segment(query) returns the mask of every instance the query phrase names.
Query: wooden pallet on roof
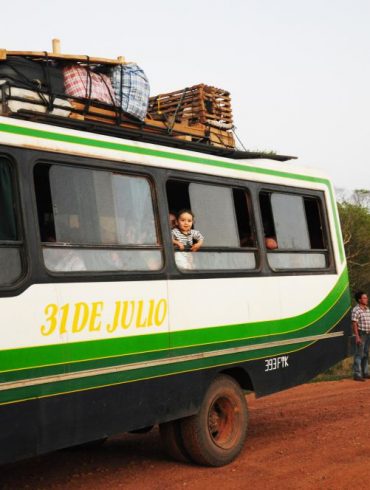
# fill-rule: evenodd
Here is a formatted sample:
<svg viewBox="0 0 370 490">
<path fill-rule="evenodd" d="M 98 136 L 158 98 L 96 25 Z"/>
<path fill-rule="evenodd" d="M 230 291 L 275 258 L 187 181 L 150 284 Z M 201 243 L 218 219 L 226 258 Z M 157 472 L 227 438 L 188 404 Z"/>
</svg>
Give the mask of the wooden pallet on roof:
<svg viewBox="0 0 370 490">
<path fill-rule="evenodd" d="M 148 113 L 154 120 L 167 120 L 171 118 L 178 122 L 183 122 L 198 123 L 206 124 L 210 121 L 215 121 L 219 123 L 232 126 L 233 122 L 230 93 L 224 90 L 202 84 L 197 85 L 173 92 L 158 95 L 150 98 Z"/>
<path fill-rule="evenodd" d="M 98 122 L 132 129 L 141 127 L 143 131 L 165 135 L 170 135 L 175 138 L 190 141 L 202 141 L 215 146 L 235 148 L 234 134 L 230 131 L 223 130 L 218 128 L 210 127 L 200 123 L 189 125 L 186 123 L 172 123 L 155 120 L 148 116 L 143 123 L 121 114 L 117 110 L 101 107 L 93 102 L 87 103 L 83 101 L 70 100 L 73 109 L 70 115 L 71 118 L 93 122 Z"/>
</svg>

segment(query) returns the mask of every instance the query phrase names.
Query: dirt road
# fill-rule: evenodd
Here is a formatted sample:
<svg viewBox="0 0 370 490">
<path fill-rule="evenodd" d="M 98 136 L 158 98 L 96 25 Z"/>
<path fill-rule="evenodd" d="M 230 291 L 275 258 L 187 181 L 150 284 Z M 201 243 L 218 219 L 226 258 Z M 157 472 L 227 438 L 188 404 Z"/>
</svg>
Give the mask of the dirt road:
<svg viewBox="0 0 370 490">
<path fill-rule="evenodd" d="M 60 451 L 27 461 L 0 468 L 0 489 L 27 489 L 110 489 L 123 488 L 128 490 L 157 489 L 227 490 L 232 489 L 285 489 L 364 490 L 370 488 L 370 381 L 359 383 L 349 380 L 339 381 L 308 384 L 265 398 L 255 399 L 253 395 L 247 397 L 250 411 L 249 437 L 242 453 L 236 461 L 223 468 L 205 468 L 168 461 L 162 452 L 157 429 L 146 435 L 125 435 L 110 439 L 101 448 L 86 450 Z"/>
</svg>

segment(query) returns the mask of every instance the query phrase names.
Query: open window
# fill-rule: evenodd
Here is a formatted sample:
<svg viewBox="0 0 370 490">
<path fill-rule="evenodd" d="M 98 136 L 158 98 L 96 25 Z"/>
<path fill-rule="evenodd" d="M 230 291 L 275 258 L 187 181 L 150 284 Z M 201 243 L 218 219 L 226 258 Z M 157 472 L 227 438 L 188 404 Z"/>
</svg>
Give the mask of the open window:
<svg viewBox="0 0 370 490">
<path fill-rule="evenodd" d="M 150 182 L 143 177 L 93 169 L 59 165 L 40 164 L 35 169 L 35 183 L 38 213 L 45 265 L 49 270 L 58 272 L 83 271 L 134 271 L 157 270 L 162 267 L 162 254 L 159 244 Z"/>
<path fill-rule="evenodd" d="M 260 204 L 268 261 L 271 268 L 276 270 L 293 269 L 322 269 L 328 267 L 329 260 L 328 253 L 327 236 L 323 220 L 322 205 L 321 199 L 317 197 L 286 193 L 262 191 L 260 195 Z"/>
<path fill-rule="evenodd" d="M 0 287 L 14 283 L 20 277 L 22 272 L 21 251 L 22 243 L 19 238 L 18 234 L 17 217 L 12 169 L 11 165 L 8 159 L 0 156 L 0 249 Z"/>
<path fill-rule="evenodd" d="M 182 209 L 190 209 L 195 217 L 193 228 L 200 231 L 204 238 L 203 244 L 197 253 L 175 251 L 176 263 L 180 269 L 203 270 L 251 270 L 256 268 L 256 241 L 253 223 L 251 218 L 249 194 L 246 189 L 192 182 L 177 181 L 173 180 L 167 183 L 167 195 L 170 212 L 177 214 Z M 184 254 L 187 254 L 186 260 L 184 260 Z"/>
</svg>

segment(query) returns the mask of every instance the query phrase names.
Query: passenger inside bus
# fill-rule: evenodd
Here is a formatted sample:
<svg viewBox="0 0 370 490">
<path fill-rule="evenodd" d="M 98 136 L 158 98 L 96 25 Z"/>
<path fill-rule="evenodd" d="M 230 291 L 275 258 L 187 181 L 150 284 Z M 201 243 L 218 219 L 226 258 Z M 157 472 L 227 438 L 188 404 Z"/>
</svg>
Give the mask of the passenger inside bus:
<svg viewBox="0 0 370 490">
<path fill-rule="evenodd" d="M 79 250 L 73 248 L 67 247 L 65 243 L 58 247 L 55 230 L 55 225 L 51 220 L 46 223 L 44 222 L 40 227 L 41 239 L 46 244 L 51 244 L 50 248 L 44 248 L 44 255 L 45 263 L 48 269 L 53 271 L 62 272 L 85 271 L 87 268 Z"/>
<path fill-rule="evenodd" d="M 204 239 L 203 235 L 197 230 L 193 229 L 194 218 L 194 214 L 189 210 L 185 209 L 180 211 L 177 216 L 177 225 L 172 230 L 172 235 L 173 243 L 179 250 L 184 251 L 190 251 L 195 252 L 199 250 L 203 243 Z"/>
<path fill-rule="evenodd" d="M 169 212 L 169 222 L 171 230 L 175 228 L 177 224 L 177 222 L 175 213 L 171 212 Z"/>
<path fill-rule="evenodd" d="M 266 249 L 270 250 L 274 250 L 278 248 L 278 244 L 275 236 L 265 236 L 265 243 Z"/>
<path fill-rule="evenodd" d="M 190 209 L 183 209 L 177 215 L 177 226 L 172 229 L 172 238 L 174 246 L 181 252 L 175 254 L 175 258 L 177 266 L 182 269 L 193 269 L 193 258 L 190 252 L 195 252 L 199 250 L 203 243 L 204 239 L 203 235 L 197 230 L 193 230 L 194 215 Z"/>
<path fill-rule="evenodd" d="M 65 248 L 63 249 L 59 249 L 61 255 L 54 265 L 52 270 L 59 271 L 68 272 L 77 271 L 83 271 L 88 270 L 82 258 L 75 249 Z"/>
</svg>

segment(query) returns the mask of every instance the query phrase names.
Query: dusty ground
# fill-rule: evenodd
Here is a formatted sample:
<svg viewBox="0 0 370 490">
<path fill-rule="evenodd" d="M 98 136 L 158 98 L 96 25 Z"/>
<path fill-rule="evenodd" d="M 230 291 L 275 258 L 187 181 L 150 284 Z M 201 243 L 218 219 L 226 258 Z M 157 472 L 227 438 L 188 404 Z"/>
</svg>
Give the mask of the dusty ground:
<svg viewBox="0 0 370 490">
<path fill-rule="evenodd" d="M 214 469 L 181 464 L 167 460 L 161 451 L 158 433 L 155 429 L 147 435 L 125 435 L 110 439 L 100 449 L 61 451 L 31 460 L 0 468 L 0 489 L 111 489 L 122 488 L 130 490 L 153 489 L 199 489 L 203 490 L 234 489 L 285 489 L 320 489 L 331 490 L 352 489 L 363 490 L 370 488 L 370 381 L 359 383 L 348 380 L 339 381 L 308 384 L 268 397 L 256 400 L 252 395 L 247 397 L 250 410 L 250 423 L 249 436 L 243 452 L 236 461 L 226 467 Z"/>
</svg>

